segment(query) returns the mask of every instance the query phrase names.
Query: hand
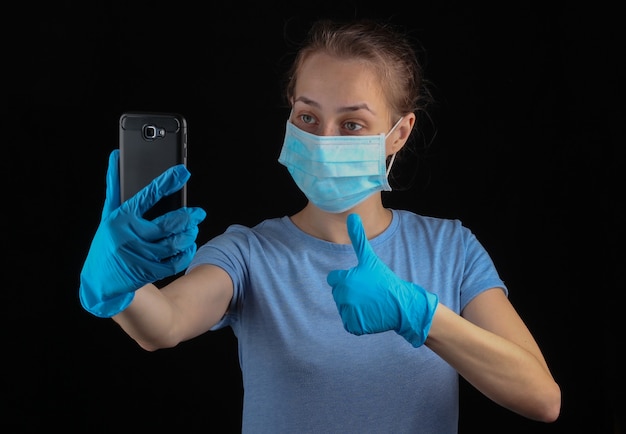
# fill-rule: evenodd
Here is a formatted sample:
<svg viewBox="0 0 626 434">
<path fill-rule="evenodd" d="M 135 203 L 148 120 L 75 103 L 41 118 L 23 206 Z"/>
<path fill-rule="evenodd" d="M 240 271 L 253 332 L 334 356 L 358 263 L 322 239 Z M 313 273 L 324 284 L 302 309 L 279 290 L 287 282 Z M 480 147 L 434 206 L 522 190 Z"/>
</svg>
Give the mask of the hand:
<svg viewBox="0 0 626 434">
<path fill-rule="evenodd" d="M 198 232 L 198 225 L 207 215 L 201 208 L 181 208 L 158 217 L 151 221 L 143 219 L 142 215 L 162 198 L 181 189 L 191 175 L 182 164 L 168 169 L 130 199 L 120 205 L 119 170 L 119 151 L 115 150 L 110 154 L 107 175 L 106 197 L 99 226 L 93 239 L 85 262 L 81 271 L 79 295 L 83 309 L 99 317 L 110 317 L 124 310 L 134 298 L 134 291 L 148 283 L 154 282 L 182 271 L 188 266 L 197 248 L 195 242 Z"/>
<path fill-rule="evenodd" d="M 356 335 L 375 333 L 393 330 L 402 336 L 416 348 L 422 345 L 426 340 L 438 302 L 438 296 L 413 283 L 401 280 L 375 255 L 366 237 L 360 218 L 357 214 L 349 214 L 347 221 L 348 232 L 358 260 L 358 265 L 348 270 L 334 270 L 328 274 L 327 281 L 332 288 L 332 293 L 345 328 L 349 332 Z"/>
</svg>

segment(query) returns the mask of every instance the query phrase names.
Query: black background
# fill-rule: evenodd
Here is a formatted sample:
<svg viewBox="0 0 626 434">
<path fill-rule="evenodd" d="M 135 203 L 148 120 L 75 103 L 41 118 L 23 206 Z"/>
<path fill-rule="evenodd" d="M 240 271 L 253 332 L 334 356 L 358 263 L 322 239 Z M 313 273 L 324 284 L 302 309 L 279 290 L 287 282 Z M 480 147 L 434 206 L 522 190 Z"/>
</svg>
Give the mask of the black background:
<svg viewBox="0 0 626 434">
<path fill-rule="evenodd" d="M 622 223 L 617 216 L 624 197 L 618 177 L 624 166 L 624 27 L 616 9 L 594 4 L 517 3 L 483 6 L 441 1 L 393 2 L 308 2 L 202 3 L 143 1 L 78 2 L 69 1 L 5 8 L 3 62 L 6 112 L 3 118 L 3 210 L 3 314 L 2 424 L 8 433 L 70 428 L 86 432 L 174 429 L 178 432 L 237 432 L 240 426 L 241 388 L 235 340 L 229 331 L 211 332 L 169 350 L 145 353 L 110 320 L 98 319 L 83 311 L 77 299 L 78 275 L 99 220 L 104 197 L 107 156 L 117 145 L 117 120 L 125 110 L 175 111 L 186 115 L 189 125 L 189 200 L 209 213 L 200 228 L 199 244 L 235 223 L 252 225 L 265 218 L 294 213 L 304 202 L 278 158 L 288 111 L 282 102 L 280 78 L 292 58 L 294 44 L 314 17 L 376 17 L 407 26 L 426 49 L 426 76 L 435 84 L 432 125 L 423 127 L 433 140 L 427 152 L 422 152 L 412 188 L 386 196 L 387 204 L 426 214 L 463 220 L 486 246 L 511 291 L 510 298 L 535 335 L 563 392 L 562 415 L 553 425 L 528 421 L 494 404 L 462 383 L 460 433 L 609 433 L 624 432 L 624 373 L 618 354 L 623 346 L 621 252 Z"/>
</svg>

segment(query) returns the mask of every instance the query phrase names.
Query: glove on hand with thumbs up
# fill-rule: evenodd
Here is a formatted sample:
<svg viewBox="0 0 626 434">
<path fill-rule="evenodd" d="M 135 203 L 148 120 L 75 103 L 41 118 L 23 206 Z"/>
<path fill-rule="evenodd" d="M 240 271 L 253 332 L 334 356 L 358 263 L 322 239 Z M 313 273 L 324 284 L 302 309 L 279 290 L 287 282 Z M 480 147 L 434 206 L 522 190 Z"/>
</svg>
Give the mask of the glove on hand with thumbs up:
<svg viewBox="0 0 626 434">
<path fill-rule="evenodd" d="M 402 336 L 414 347 L 422 346 L 427 337 L 438 302 L 438 296 L 413 283 L 405 281 L 396 276 L 375 254 L 366 237 L 360 217 L 356 214 L 349 214 L 347 221 L 348 232 L 358 260 L 358 265 L 348 270 L 332 270 L 327 277 L 327 281 L 332 288 L 332 293 L 345 329 L 352 334 L 358 335 L 383 332 L 393 330 Z"/>
</svg>

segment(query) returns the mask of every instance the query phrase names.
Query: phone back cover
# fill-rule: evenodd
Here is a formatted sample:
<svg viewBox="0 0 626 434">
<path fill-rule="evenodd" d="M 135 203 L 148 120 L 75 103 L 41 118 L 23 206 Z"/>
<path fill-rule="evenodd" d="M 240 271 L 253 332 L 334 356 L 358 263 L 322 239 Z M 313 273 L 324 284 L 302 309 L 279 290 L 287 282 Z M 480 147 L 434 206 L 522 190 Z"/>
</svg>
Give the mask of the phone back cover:
<svg viewBox="0 0 626 434">
<path fill-rule="evenodd" d="M 120 118 L 120 135 L 119 139 L 120 155 L 120 176 L 121 198 L 123 202 L 134 195 L 167 169 L 178 164 L 186 164 L 186 121 L 182 116 L 175 114 L 143 113 L 125 113 Z M 144 217 L 150 219 L 169 211 L 186 205 L 186 184 L 180 191 L 160 200 Z M 152 138 L 147 138 L 144 132 L 146 125 L 161 128 L 164 133 L 162 137 Z"/>
</svg>

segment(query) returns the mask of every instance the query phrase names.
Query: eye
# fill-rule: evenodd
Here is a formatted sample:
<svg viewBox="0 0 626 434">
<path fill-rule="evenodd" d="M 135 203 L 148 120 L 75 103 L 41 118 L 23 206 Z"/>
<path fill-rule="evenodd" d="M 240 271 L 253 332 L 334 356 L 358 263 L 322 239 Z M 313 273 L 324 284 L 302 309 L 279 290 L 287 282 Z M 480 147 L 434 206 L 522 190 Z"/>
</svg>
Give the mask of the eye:
<svg viewBox="0 0 626 434">
<path fill-rule="evenodd" d="M 308 114 L 302 114 L 304 115 L 300 115 L 300 117 L 301 121 L 305 124 L 311 124 L 315 123 L 315 118 L 312 116 Z"/>
<path fill-rule="evenodd" d="M 347 122 L 345 123 L 344 124 L 344 128 L 349 131 L 352 132 L 356 132 L 362 129 L 364 127 L 363 126 L 357 123 L 353 122 Z"/>
</svg>

